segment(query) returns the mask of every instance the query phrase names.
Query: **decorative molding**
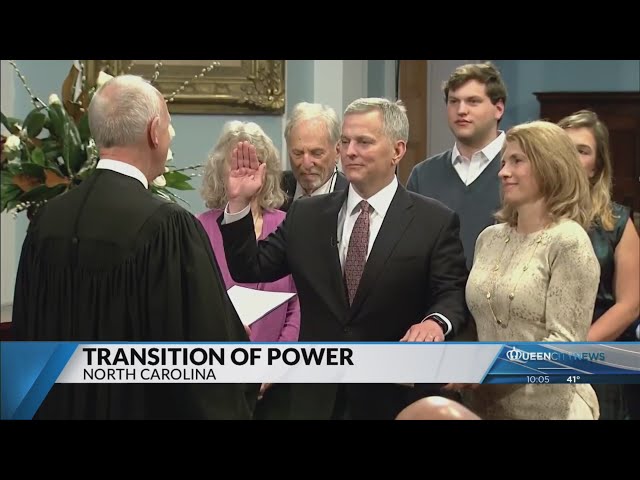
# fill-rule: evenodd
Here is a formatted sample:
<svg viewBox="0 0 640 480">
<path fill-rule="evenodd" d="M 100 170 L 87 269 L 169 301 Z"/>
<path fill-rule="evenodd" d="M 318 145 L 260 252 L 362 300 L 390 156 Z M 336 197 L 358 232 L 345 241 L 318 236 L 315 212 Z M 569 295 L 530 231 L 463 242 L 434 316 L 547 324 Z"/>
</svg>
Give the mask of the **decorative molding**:
<svg viewBox="0 0 640 480">
<path fill-rule="evenodd" d="M 167 100 L 170 113 L 183 114 L 215 114 L 280 115 L 284 113 L 285 99 L 285 60 L 85 60 L 87 81 L 92 87 L 101 69 L 112 75 L 127 73 L 139 75 L 150 80 L 155 78 L 154 84 Z"/>
</svg>

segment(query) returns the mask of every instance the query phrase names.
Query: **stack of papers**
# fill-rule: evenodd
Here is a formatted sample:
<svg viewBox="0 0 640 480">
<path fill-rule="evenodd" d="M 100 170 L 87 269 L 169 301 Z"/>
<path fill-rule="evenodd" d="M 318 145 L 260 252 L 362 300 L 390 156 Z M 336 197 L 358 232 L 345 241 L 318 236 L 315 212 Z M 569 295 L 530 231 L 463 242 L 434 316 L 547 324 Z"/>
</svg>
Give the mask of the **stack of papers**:
<svg viewBox="0 0 640 480">
<path fill-rule="evenodd" d="M 243 324 L 248 326 L 265 316 L 296 295 L 295 293 L 283 292 L 271 292 L 252 289 L 235 285 L 228 290 L 228 294 Z"/>
</svg>

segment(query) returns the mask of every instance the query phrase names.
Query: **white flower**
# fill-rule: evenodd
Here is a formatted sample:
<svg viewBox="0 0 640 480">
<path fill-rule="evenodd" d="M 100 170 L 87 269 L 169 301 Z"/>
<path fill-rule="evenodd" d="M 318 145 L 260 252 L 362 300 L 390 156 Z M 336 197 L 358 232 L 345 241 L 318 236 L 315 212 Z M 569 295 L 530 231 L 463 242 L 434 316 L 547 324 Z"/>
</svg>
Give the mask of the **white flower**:
<svg viewBox="0 0 640 480">
<path fill-rule="evenodd" d="M 20 148 L 21 141 L 19 137 L 13 134 L 8 137 L 7 137 L 6 141 L 4 145 L 4 152 L 18 151 Z"/>
<path fill-rule="evenodd" d="M 53 105 L 56 104 L 61 105 L 61 101 L 59 97 L 55 94 L 51 94 L 49 97 L 49 105 Z"/>
<path fill-rule="evenodd" d="M 98 76 L 97 80 L 96 81 L 96 88 L 98 88 L 98 89 L 105 83 L 114 77 L 108 74 L 103 71 L 101 71 Z"/>
<path fill-rule="evenodd" d="M 169 162 L 173 160 L 173 154 L 171 149 L 168 149 L 167 156 L 167 160 L 165 161 Z"/>
<path fill-rule="evenodd" d="M 158 187 L 162 187 L 166 186 L 166 180 L 163 175 L 160 175 L 153 180 L 153 184 Z"/>
<path fill-rule="evenodd" d="M 169 126 L 169 131 L 170 139 L 172 140 L 175 136 L 175 132 L 174 128 L 171 123 Z"/>
</svg>

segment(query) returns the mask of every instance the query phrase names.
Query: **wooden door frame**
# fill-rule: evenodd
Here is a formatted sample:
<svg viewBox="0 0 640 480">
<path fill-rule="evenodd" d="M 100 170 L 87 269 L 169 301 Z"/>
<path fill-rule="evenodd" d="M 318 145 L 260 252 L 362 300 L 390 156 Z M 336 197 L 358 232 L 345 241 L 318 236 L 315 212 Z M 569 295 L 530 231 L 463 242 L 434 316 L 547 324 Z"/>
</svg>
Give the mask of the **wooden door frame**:
<svg viewBox="0 0 640 480">
<path fill-rule="evenodd" d="M 409 138 L 405 155 L 399 164 L 397 172 L 399 183 L 405 185 L 414 166 L 427 158 L 427 148 L 428 144 L 427 131 L 428 111 L 427 107 L 428 97 L 428 76 L 428 60 L 398 60 L 399 64 L 398 87 L 398 98 L 403 101 L 406 108 L 409 121 Z"/>
</svg>

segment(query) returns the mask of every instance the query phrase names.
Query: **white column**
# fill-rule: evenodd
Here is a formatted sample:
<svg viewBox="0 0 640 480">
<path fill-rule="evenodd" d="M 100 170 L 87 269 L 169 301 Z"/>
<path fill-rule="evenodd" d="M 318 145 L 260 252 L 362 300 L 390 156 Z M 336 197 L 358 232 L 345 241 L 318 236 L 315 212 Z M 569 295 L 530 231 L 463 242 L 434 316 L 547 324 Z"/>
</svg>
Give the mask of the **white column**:
<svg viewBox="0 0 640 480">
<path fill-rule="evenodd" d="M 343 88 L 342 107 L 342 111 L 353 101 L 359 98 L 368 96 L 368 60 L 343 60 L 343 77 L 342 82 Z"/>
<path fill-rule="evenodd" d="M 320 103 L 331 106 L 341 116 L 343 109 L 343 60 L 316 60 L 314 63 L 314 84 L 313 99 L 308 100 L 309 102 Z"/>
<path fill-rule="evenodd" d="M 340 117 L 349 103 L 358 98 L 367 97 L 367 86 L 368 60 L 315 60 L 314 65 L 314 98 L 307 101 L 329 105 L 334 108 Z"/>
<path fill-rule="evenodd" d="M 4 305 L 12 303 L 15 282 L 16 254 L 16 226 L 15 228 L 16 220 L 9 214 L 3 212 L 0 216 L 1 223 L 0 227 L 1 229 L 0 288 L 0 303 Z M 14 112 L 15 83 L 14 82 L 15 76 L 12 68 L 9 64 L 7 60 L 1 60 L 0 68 L 1 74 L 1 79 L 0 90 L 1 96 L 0 103 L 2 112 L 8 116 L 13 116 Z M 8 133 L 2 128 L 5 135 Z"/>
<path fill-rule="evenodd" d="M 328 105 L 333 107 L 341 120 L 345 109 L 355 99 L 368 96 L 368 60 L 315 60 L 314 65 L 314 98 L 307 101 Z M 341 169 L 341 163 L 338 168 Z"/>
</svg>

